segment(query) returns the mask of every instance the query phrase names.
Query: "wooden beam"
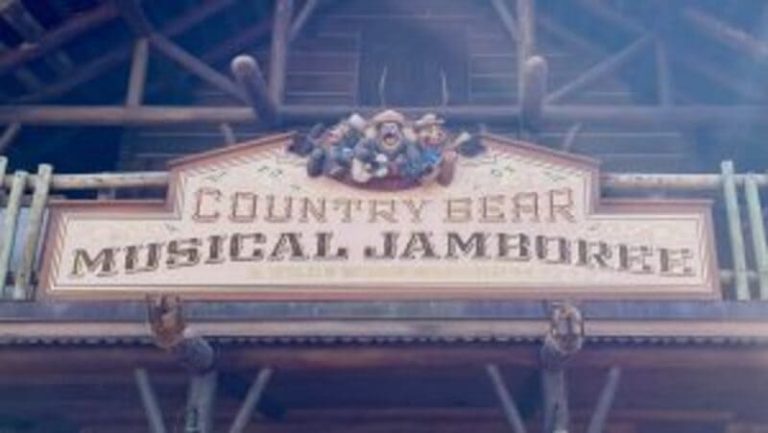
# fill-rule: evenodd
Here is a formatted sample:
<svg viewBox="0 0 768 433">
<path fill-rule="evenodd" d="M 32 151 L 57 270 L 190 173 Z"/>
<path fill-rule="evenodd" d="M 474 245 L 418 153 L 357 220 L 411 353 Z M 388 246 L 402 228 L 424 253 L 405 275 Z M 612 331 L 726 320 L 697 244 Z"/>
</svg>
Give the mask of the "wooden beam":
<svg viewBox="0 0 768 433">
<path fill-rule="evenodd" d="M 520 31 L 516 22 L 512 14 L 504 0 L 491 0 L 491 3 L 499 19 L 513 42 L 517 42 L 519 38 L 519 33 Z"/>
<path fill-rule="evenodd" d="M 35 179 L 33 197 L 27 213 L 26 235 L 23 246 L 21 260 L 18 265 L 16 277 L 14 283 L 14 299 L 21 300 L 30 300 L 34 298 L 32 282 L 40 245 L 40 239 L 43 227 L 49 195 L 51 180 L 53 173 L 53 167 L 48 164 L 40 164 Z"/>
<path fill-rule="evenodd" d="M 8 73 L 25 63 L 48 53 L 53 50 L 62 46 L 85 31 L 112 20 L 119 14 L 112 3 L 103 3 L 95 8 L 78 14 L 70 18 L 59 26 L 46 32 L 33 44 L 27 44 L 0 54 L 0 74 Z"/>
<path fill-rule="evenodd" d="M 509 391 L 497 365 L 493 364 L 486 364 L 486 371 L 490 379 L 508 424 L 514 433 L 526 433 L 525 425 L 519 412 L 514 399 Z"/>
<path fill-rule="evenodd" d="M 131 58 L 132 47 L 122 46 L 92 61 L 79 67 L 74 71 L 63 78 L 43 88 L 39 91 L 16 99 L 14 102 L 25 103 L 38 102 L 54 98 L 65 94 L 69 91 L 96 78 L 100 75 L 116 67 Z M 212 0 L 185 14 L 170 21 L 162 27 L 161 33 L 169 37 L 177 36 L 231 5 L 235 0 Z"/>
<path fill-rule="evenodd" d="M 318 4 L 318 0 L 306 0 L 304 5 L 293 22 L 290 28 L 289 41 L 295 40 L 300 34 L 302 30 L 305 26 L 314 12 Z"/>
<path fill-rule="evenodd" d="M 716 41 L 739 52 L 746 54 L 755 60 L 762 61 L 768 60 L 768 44 L 759 40 L 751 35 L 724 22 L 704 12 L 694 8 L 688 7 L 683 10 L 682 17 L 699 31 Z"/>
<path fill-rule="evenodd" d="M 161 410 L 155 393 L 146 370 L 142 368 L 137 368 L 134 372 L 135 379 L 146 415 L 149 426 L 150 433 L 166 433 L 166 429 Z"/>
<path fill-rule="evenodd" d="M 154 27 L 147 18 L 142 9 L 141 0 L 111 0 L 115 4 L 121 15 L 135 34 L 141 37 L 146 37 L 154 32 Z"/>
<path fill-rule="evenodd" d="M 612 367 L 609 371 L 605 383 L 598 400 L 597 404 L 589 422 L 587 433 L 604 433 L 605 427 L 610 410 L 613 404 L 621 375 L 621 369 L 617 367 Z"/>
<path fill-rule="evenodd" d="M 269 81 L 269 93 L 272 100 L 281 105 L 283 101 L 286 77 L 287 62 L 289 39 L 289 32 L 291 23 L 293 8 L 293 0 L 276 0 L 273 22 L 273 26 L 271 46 Z"/>
<path fill-rule="evenodd" d="M 173 61 L 177 63 L 202 80 L 229 95 L 244 102 L 247 102 L 237 85 L 228 78 L 200 60 L 164 36 L 158 34 L 154 34 L 149 37 L 150 44 Z"/>
<path fill-rule="evenodd" d="M 29 43 L 36 43 L 43 38 L 45 31 L 20 0 L 9 0 L 0 5 L 0 15 L 2 15 L 10 26 Z M 55 51 L 50 53 L 50 57 L 46 58 L 46 62 L 53 70 L 59 74 L 64 74 L 71 70 L 73 66 L 71 59 L 61 51 Z"/>
<path fill-rule="evenodd" d="M 546 104 L 556 102 L 578 91 L 583 89 L 596 82 L 625 65 L 650 44 L 654 39 L 650 36 L 644 36 L 634 42 L 619 52 L 593 66 L 571 81 L 548 95 L 545 99 Z"/>
<path fill-rule="evenodd" d="M 148 40 L 143 37 L 135 41 L 133 56 L 129 78 L 129 82 L 126 100 L 127 107 L 136 107 L 141 105 L 144 94 L 149 57 L 149 49 Z"/>
<path fill-rule="evenodd" d="M 0 136 L 0 154 L 3 154 L 13 142 L 21 131 L 22 125 L 18 122 L 15 122 L 8 124 L 3 132 Z"/>
<path fill-rule="evenodd" d="M 278 111 L 277 104 L 270 94 L 269 89 L 256 59 L 248 55 L 241 55 L 236 57 L 232 60 L 231 67 L 232 72 L 241 88 L 242 88 L 250 104 L 258 118 L 264 122 L 267 126 L 274 126 L 278 121 Z"/>
<path fill-rule="evenodd" d="M 11 286 L 6 285 L 8 276 L 11 269 L 11 260 L 15 242 L 15 237 L 21 205 L 21 199 L 25 190 L 27 173 L 24 171 L 16 171 L 13 176 L 10 192 L 8 196 L 8 203 L 5 209 L 3 217 L 2 236 L 0 236 L 0 297 L 7 299 L 11 298 L 13 294 Z"/>
<path fill-rule="evenodd" d="M 272 374 L 272 368 L 262 368 L 254 380 L 245 397 L 229 430 L 229 433 L 243 433 L 251 419 L 254 409 L 256 409 L 270 379 Z"/>
<path fill-rule="evenodd" d="M 22 123 L 26 125 L 99 126 L 116 125 L 172 125 L 206 123 L 217 125 L 224 122 L 235 124 L 253 122 L 255 117 L 250 107 L 231 106 L 211 107 L 145 106 L 135 108 L 120 106 L 94 106 L 20 105 L 16 106 L 0 106 L 0 124 Z M 712 126 L 765 125 L 768 107 L 757 105 L 696 105 L 667 107 L 649 106 L 571 105 L 545 105 L 542 109 L 542 118 L 553 124 L 593 123 L 610 124 L 618 126 L 678 126 L 707 125 Z M 466 122 L 507 123 L 520 117 L 521 111 L 519 106 L 480 106 L 393 107 L 408 116 L 417 116 L 427 112 L 433 112 L 457 123 Z M 281 119 L 286 123 L 300 123 L 337 120 L 354 112 L 370 115 L 380 111 L 381 107 L 341 105 L 328 106 L 314 105 L 293 105 L 280 108 Z"/>
</svg>

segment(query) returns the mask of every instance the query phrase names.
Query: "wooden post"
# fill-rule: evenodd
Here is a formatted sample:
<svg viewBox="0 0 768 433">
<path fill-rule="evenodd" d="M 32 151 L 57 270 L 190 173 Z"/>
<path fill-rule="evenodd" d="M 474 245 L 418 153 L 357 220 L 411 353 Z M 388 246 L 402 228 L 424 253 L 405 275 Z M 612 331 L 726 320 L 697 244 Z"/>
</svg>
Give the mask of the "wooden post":
<svg viewBox="0 0 768 433">
<path fill-rule="evenodd" d="M 31 204 L 28 213 L 26 235 L 21 261 L 15 278 L 13 296 L 15 300 L 32 299 L 31 283 L 37 257 L 38 248 L 44 219 L 45 209 L 48 199 L 53 169 L 51 165 L 40 164 L 34 183 L 34 190 Z"/>
<path fill-rule="evenodd" d="M 509 425 L 514 433 L 526 433 L 525 425 L 521 417 L 514 399 L 508 390 L 500 371 L 498 367 L 494 364 L 487 364 L 486 371 L 491 381 L 507 421 Z"/>
<path fill-rule="evenodd" d="M 14 174 L 8 199 L 8 204 L 5 210 L 2 235 L 0 238 L 0 285 L 2 289 L 3 296 L 6 300 L 12 296 L 11 287 L 6 285 L 7 279 L 10 269 L 12 254 L 15 241 L 16 229 L 21 205 L 21 201 L 25 187 L 27 174 L 25 171 L 16 171 Z"/>
<path fill-rule="evenodd" d="M 247 99 L 257 117 L 261 120 L 268 126 L 274 126 L 278 121 L 278 107 L 277 100 L 272 97 L 257 61 L 252 56 L 246 55 L 241 55 L 236 57 L 232 60 L 231 67 L 232 72 L 241 88 L 243 89 Z"/>
<path fill-rule="evenodd" d="M 128 90 L 126 100 L 126 105 L 130 107 L 140 106 L 143 98 L 149 57 L 148 46 L 148 40 L 144 37 L 136 40 L 134 48 L 130 73 Z"/>
<path fill-rule="evenodd" d="M 215 399 L 215 395 L 217 382 L 217 372 L 214 370 L 203 373 L 195 374 L 191 377 L 189 388 L 185 417 L 185 433 L 213 433 L 213 404 Z"/>
<path fill-rule="evenodd" d="M 734 287 L 737 300 L 750 300 L 750 295 L 747 274 L 746 254 L 742 229 L 740 212 L 737 189 L 734 177 L 734 166 L 733 161 L 723 161 L 721 165 L 722 175 L 722 183 L 725 202 L 733 262 L 734 267 L 735 279 Z"/>
<path fill-rule="evenodd" d="M 0 154 L 4 153 L 7 148 L 11 145 L 21 131 L 21 122 L 13 122 L 8 125 L 0 136 Z"/>
<path fill-rule="evenodd" d="M 291 26 L 290 31 L 289 42 L 295 40 L 299 35 L 313 13 L 317 6 L 318 0 L 307 0 L 303 7 L 293 22 Z"/>
<path fill-rule="evenodd" d="M 634 42 L 617 53 L 593 66 L 577 77 L 551 93 L 545 98 L 545 102 L 552 103 L 562 99 L 594 83 L 623 66 L 653 41 L 652 36 L 644 36 Z"/>
<path fill-rule="evenodd" d="M 137 384 L 142 402 L 147 418 L 150 433 L 166 433 L 165 423 L 164 423 L 161 410 L 157 401 L 157 398 L 150 381 L 146 369 L 139 368 L 134 371 L 135 380 Z"/>
<path fill-rule="evenodd" d="M 283 101 L 286 76 L 289 31 L 291 23 L 293 7 L 293 0 L 276 0 L 273 25 L 270 60 L 269 87 L 269 94 L 271 99 L 279 106 Z"/>
<path fill-rule="evenodd" d="M 251 418 L 253 411 L 257 407 L 272 374 L 272 368 L 262 368 L 259 372 L 249 389 L 233 422 L 228 433 L 243 433 L 247 425 Z"/>
<path fill-rule="evenodd" d="M 156 33 L 149 36 L 150 43 L 159 51 L 167 57 L 180 65 L 197 77 L 224 92 L 243 102 L 247 102 L 235 83 L 180 47 L 164 36 Z"/>
<path fill-rule="evenodd" d="M 524 65 L 521 92 L 521 112 L 523 123 L 527 126 L 536 129 L 541 125 L 542 117 L 543 102 L 546 92 L 548 69 L 546 60 L 539 55 L 528 58 Z"/>
<path fill-rule="evenodd" d="M 617 367 L 612 367 L 609 372 L 605 383 L 600 395 L 595 409 L 592 415 L 587 429 L 587 433 L 603 433 L 605 429 L 605 424 L 615 397 L 621 375 L 621 369 Z"/>
<path fill-rule="evenodd" d="M 753 249 L 757 271 L 759 286 L 759 296 L 762 301 L 768 299 L 768 242 L 766 239 L 765 224 L 759 192 L 756 179 L 754 174 L 747 174 L 745 181 L 745 193 L 753 244 Z"/>
</svg>

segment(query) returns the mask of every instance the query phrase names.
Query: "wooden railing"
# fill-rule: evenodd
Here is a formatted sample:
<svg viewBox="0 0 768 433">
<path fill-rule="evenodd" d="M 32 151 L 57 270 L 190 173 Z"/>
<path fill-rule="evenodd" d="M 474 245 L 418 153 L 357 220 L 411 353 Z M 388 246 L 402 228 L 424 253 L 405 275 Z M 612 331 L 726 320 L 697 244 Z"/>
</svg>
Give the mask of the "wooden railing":
<svg viewBox="0 0 768 433">
<path fill-rule="evenodd" d="M 168 172 L 143 172 L 54 175 L 52 165 L 40 164 L 36 175 L 21 171 L 6 175 L 7 158 L 0 156 L 0 261 L 0 282 L 3 282 L 2 300 L 30 300 L 34 298 L 34 278 L 40 246 L 40 238 L 45 220 L 45 211 L 50 192 L 81 190 L 105 191 L 130 188 L 151 188 L 166 187 L 169 179 Z M 760 188 L 768 188 L 768 174 L 736 174 L 733 161 L 723 161 L 719 174 L 666 174 L 604 173 L 601 177 L 601 184 L 604 189 L 619 191 L 707 191 L 721 195 L 724 201 L 733 269 L 722 269 L 720 274 L 723 284 L 733 289 L 729 297 L 739 301 L 768 299 L 768 244 L 765 231 L 765 210 L 761 204 Z M 26 208 L 26 224 L 18 224 L 22 208 Z M 11 263 L 14 250 L 21 252 L 17 263 Z M 755 266 L 750 267 L 747 259 L 750 252 Z M 14 245 L 17 239 L 21 240 L 21 245 Z M 742 216 L 746 217 L 747 231 Z M 750 242 L 744 240 L 749 233 Z"/>
</svg>

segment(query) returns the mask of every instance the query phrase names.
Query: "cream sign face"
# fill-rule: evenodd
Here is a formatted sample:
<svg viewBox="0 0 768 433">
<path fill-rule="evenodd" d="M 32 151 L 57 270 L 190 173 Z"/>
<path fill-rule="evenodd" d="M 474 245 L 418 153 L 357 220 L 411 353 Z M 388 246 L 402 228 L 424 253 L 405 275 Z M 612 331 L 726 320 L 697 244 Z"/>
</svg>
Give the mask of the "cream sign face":
<svg viewBox="0 0 768 433">
<path fill-rule="evenodd" d="M 290 135 L 280 135 L 188 158 L 173 164 L 167 202 L 64 202 L 52 206 L 41 284 L 52 296 L 137 297 L 159 292 L 212 299 L 229 297 L 265 300 L 288 299 L 383 299 L 494 298 L 710 297 L 719 295 L 708 202 L 599 200 L 598 171 L 590 161 L 497 137 L 482 136 L 485 152 L 473 158 L 459 158 L 451 184 L 432 183 L 388 191 L 353 186 L 328 177 L 308 178 L 305 160 L 285 150 L 294 138 Z"/>
</svg>

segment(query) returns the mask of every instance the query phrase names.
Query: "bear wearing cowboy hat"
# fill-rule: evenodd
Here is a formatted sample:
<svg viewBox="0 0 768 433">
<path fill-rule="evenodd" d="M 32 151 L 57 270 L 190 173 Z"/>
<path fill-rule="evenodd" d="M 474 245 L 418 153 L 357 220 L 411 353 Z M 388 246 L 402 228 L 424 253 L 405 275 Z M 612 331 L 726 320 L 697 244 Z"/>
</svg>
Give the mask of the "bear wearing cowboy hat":
<svg viewBox="0 0 768 433">
<path fill-rule="evenodd" d="M 386 110 L 371 118 L 369 127 L 366 131 L 366 137 L 359 141 L 355 147 L 351 171 L 351 177 L 354 182 L 361 183 L 367 183 L 375 179 L 391 178 L 400 177 L 410 181 L 416 181 L 420 175 L 420 150 L 416 142 L 413 130 L 408 126 L 405 118 L 402 114 L 392 110 Z"/>
</svg>

